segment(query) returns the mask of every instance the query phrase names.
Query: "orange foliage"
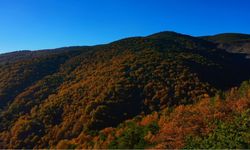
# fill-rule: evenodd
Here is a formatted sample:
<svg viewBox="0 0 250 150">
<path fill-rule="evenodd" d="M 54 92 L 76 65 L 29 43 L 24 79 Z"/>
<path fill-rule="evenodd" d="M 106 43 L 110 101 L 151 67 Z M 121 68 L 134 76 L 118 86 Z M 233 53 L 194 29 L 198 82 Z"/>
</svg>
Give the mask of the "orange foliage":
<svg viewBox="0 0 250 150">
<path fill-rule="evenodd" d="M 184 106 L 179 106 L 172 112 L 168 118 L 164 116 L 159 119 L 158 123 L 160 127 L 159 133 L 152 138 L 153 142 L 158 144 L 154 148 L 170 148 L 168 149 L 176 148 L 178 149 L 183 147 L 185 144 L 185 137 L 188 135 L 198 135 L 202 136 L 209 134 L 215 127 L 215 125 L 211 123 L 216 120 L 229 120 L 233 117 L 229 115 L 236 111 L 240 112 L 249 108 L 250 104 L 249 99 L 241 99 L 237 101 L 234 100 L 230 101 L 224 101 L 218 100 L 214 103 L 208 98 L 206 98 L 194 105 Z"/>
<path fill-rule="evenodd" d="M 157 121 L 159 116 L 160 115 L 156 112 L 153 113 L 149 115 L 148 115 L 142 119 L 139 123 L 139 125 L 145 126 L 153 122 L 153 121 Z"/>
</svg>

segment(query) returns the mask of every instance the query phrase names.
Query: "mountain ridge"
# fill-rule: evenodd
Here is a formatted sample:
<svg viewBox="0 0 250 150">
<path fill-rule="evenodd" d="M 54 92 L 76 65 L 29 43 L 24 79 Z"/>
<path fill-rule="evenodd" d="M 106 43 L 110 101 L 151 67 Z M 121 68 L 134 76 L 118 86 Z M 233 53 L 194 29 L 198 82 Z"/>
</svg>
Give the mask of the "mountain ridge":
<svg viewBox="0 0 250 150">
<path fill-rule="evenodd" d="M 218 46 L 218 48 L 224 49 L 228 51 L 229 52 L 235 53 L 239 53 L 248 54 L 247 57 L 248 58 L 250 58 L 249 53 L 250 55 L 250 36 L 249 34 L 235 33 L 226 33 L 222 34 L 218 34 L 213 36 L 207 36 L 199 37 L 205 40 L 212 41 L 210 42 L 215 42 Z"/>
<path fill-rule="evenodd" d="M 244 80 L 249 80 L 250 74 L 250 60 L 245 58 L 246 54 L 230 53 L 218 44 L 199 37 L 194 37 L 173 32 L 162 32 L 143 37 L 135 37 L 123 39 L 106 44 L 94 46 L 60 48 L 55 50 L 49 50 L 26 52 L 16 52 L 0 56 L 0 148 L 53 148 L 57 147 L 68 148 L 62 142 L 78 140 L 79 148 L 94 148 L 90 140 L 87 145 L 83 143 L 103 130 L 118 127 L 127 121 L 143 115 L 151 115 L 155 112 L 162 113 L 168 109 L 172 109 L 184 105 L 195 105 L 202 99 L 215 96 L 241 84 Z M 150 125 L 150 132 L 157 134 L 158 129 L 151 130 Z M 113 147 L 117 146 L 117 141 L 113 138 Z M 158 124 L 154 124 L 151 128 L 157 128 Z M 128 145 L 123 148 L 135 148 Z"/>
<path fill-rule="evenodd" d="M 232 34 L 232 36 L 235 36 L 235 38 L 240 38 L 237 36 L 241 36 L 244 37 L 239 39 L 250 39 L 250 34 L 238 33 L 221 33 L 212 35 L 196 36 L 192 36 L 187 34 L 183 34 L 173 31 L 163 31 L 159 32 L 156 33 L 152 34 L 151 34 L 144 36 L 133 36 L 125 38 L 122 38 L 118 40 L 115 40 L 111 42 L 104 44 L 100 44 L 89 46 L 90 45 L 78 46 L 68 46 L 56 48 L 43 49 L 33 50 L 27 50 L 29 49 L 23 50 L 14 51 L 3 53 L 0 54 L 1 55 L 9 54 L 19 52 L 35 52 L 40 51 L 57 50 L 70 48 L 85 47 L 91 47 L 95 46 L 104 45 L 110 44 L 115 42 L 128 39 L 139 38 L 151 37 L 159 35 L 169 35 L 167 36 L 173 35 L 177 36 L 176 35 L 189 37 L 198 38 L 205 40 L 207 40 L 211 39 L 213 41 L 217 41 L 213 38 L 221 37 L 225 36 L 225 38 L 229 38 Z M 228 35 L 229 37 L 227 37 Z"/>
</svg>

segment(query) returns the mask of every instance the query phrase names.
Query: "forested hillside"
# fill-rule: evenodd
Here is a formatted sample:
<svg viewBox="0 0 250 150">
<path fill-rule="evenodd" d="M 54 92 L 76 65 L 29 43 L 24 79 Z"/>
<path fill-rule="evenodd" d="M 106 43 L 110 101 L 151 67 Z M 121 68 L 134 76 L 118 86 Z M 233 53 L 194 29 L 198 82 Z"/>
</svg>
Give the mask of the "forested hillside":
<svg viewBox="0 0 250 150">
<path fill-rule="evenodd" d="M 0 55 L 0 148 L 249 148 L 250 144 L 249 92 L 250 66 L 250 59 L 246 59 L 246 54 L 230 53 L 225 46 L 218 46 L 218 41 L 213 40 L 209 37 L 193 37 L 173 32 L 163 32 L 145 37 L 137 37 L 124 39 L 107 44 L 88 47 L 69 47 L 52 50 L 30 51 L 22 51 Z"/>
</svg>

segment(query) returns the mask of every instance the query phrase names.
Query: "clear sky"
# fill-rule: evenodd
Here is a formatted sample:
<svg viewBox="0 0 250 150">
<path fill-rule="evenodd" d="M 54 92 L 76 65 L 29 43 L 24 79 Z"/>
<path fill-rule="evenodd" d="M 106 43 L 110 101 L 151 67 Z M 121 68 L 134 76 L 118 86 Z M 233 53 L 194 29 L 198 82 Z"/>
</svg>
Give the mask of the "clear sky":
<svg viewBox="0 0 250 150">
<path fill-rule="evenodd" d="M 0 0 L 0 53 L 16 50 L 31 50 L 79 45 L 92 45 L 110 42 L 121 38 L 133 36 L 143 36 L 162 31 L 168 30 L 196 36 L 203 35 L 208 35 L 226 32 L 250 33 L 250 0 Z"/>
</svg>

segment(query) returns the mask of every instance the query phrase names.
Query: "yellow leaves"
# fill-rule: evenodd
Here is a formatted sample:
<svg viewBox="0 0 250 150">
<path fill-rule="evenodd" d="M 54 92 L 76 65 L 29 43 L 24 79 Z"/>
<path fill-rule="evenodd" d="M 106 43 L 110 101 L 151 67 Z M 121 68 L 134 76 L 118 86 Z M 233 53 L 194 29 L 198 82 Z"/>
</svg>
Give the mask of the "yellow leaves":
<svg viewBox="0 0 250 150">
<path fill-rule="evenodd" d="M 144 138 L 144 140 L 148 141 L 149 143 L 154 139 L 152 138 L 156 138 L 153 136 L 156 136 L 152 134 L 150 130 L 148 133 Z"/>
<path fill-rule="evenodd" d="M 206 93 L 204 94 L 203 95 L 204 98 L 209 98 L 210 96 Z"/>
<path fill-rule="evenodd" d="M 16 138 L 18 139 L 18 137 L 23 129 L 24 129 L 29 122 L 29 120 L 25 117 L 20 117 L 15 123 L 13 127 L 11 129 L 11 135 Z"/>
<path fill-rule="evenodd" d="M 57 144 L 56 149 L 69 149 L 71 144 L 68 140 L 62 140 Z"/>
</svg>

